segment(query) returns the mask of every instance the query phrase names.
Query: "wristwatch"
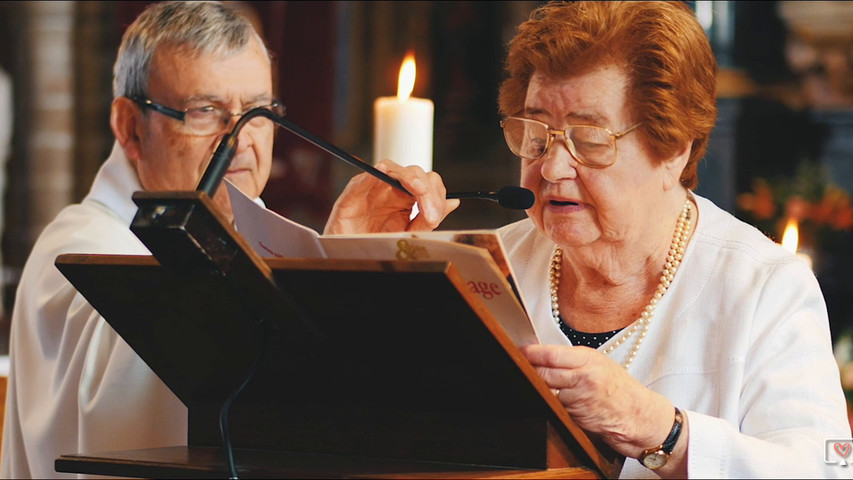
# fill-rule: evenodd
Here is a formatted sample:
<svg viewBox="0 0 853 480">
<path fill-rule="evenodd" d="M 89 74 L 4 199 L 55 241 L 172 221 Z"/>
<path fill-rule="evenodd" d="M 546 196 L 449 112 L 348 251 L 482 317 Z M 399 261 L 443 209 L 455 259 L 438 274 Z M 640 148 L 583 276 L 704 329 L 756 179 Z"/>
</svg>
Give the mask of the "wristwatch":
<svg viewBox="0 0 853 480">
<path fill-rule="evenodd" d="M 683 418 L 680 411 L 676 406 L 675 411 L 675 419 L 670 433 L 661 445 L 645 450 L 639 458 L 640 462 L 646 467 L 652 470 L 656 470 L 666 465 L 668 459 L 673 451 L 682 430 Z"/>
</svg>

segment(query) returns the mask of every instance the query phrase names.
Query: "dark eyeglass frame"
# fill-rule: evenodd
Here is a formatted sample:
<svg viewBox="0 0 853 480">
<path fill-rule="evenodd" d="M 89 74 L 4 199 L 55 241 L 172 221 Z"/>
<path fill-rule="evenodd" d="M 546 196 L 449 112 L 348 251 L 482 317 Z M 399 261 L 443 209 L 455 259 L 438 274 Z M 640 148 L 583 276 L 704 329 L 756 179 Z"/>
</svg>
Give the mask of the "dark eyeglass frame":
<svg viewBox="0 0 853 480">
<path fill-rule="evenodd" d="M 143 108 L 147 108 L 166 116 L 180 121 L 186 124 L 186 117 L 188 112 L 192 110 L 202 110 L 208 108 L 214 108 L 226 113 L 230 118 L 243 116 L 247 112 L 255 108 L 267 108 L 273 110 L 280 109 L 280 116 L 284 116 L 286 108 L 278 99 L 273 99 L 271 104 L 254 107 L 251 107 L 239 113 L 233 113 L 226 109 L 219 107 L 209 106 L 179 110 L 154 102 L 147 98 L 139 96 L 130 96 L 129 98 Z M 218 132 L 210 132 L 213 134 Z"/>
<path fill-rule="evenodd" d="M 564 129 L 561 130 L 552 128 L 551 126 L 538 120 L 516 116 L 510 116 L 500 121 L 500 125 L 505 134 L 505 140 L 512 153 L 521 157 L 521 155 L 513 150 L 506 136 L 506 130 L 505 125 L 507 120 L 511 119 L 540 124 L 545 127 L 547 135 L 546 143 L 540 155 L 536 157 L 524 157 L 533 160 L 541 158 L 547 153 L 552 145 L 557 135 L 561 135 L 565 139 L 569 152 L 576 161 L 589 168 L 601 169 L 609 167 L 616 163 L 618 153 L 617 140 L 638 128 L 643 122 L 639 122 L 618 133 L 613 133 L 609 128 L 593 125 L 569 125 Z M 613 144 L 613 161 L 604 165 L 589 164 L 578 155 L 568 133 L 572 129 L 577 127 L 592 128 L 601 130 L 607 133 L 610 137 Z"/>
</svg>

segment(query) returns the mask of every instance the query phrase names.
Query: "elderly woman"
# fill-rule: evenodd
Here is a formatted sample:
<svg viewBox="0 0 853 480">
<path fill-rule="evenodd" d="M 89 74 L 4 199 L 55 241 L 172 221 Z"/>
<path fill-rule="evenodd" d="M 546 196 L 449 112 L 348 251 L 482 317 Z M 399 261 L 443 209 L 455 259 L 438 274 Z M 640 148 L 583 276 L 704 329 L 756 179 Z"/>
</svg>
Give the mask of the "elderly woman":
<svg viewBox="0 0 853 480">
<path fill-rule="evenodd" d="M 578 424 L 627 457 L 622 477 L 819 477 L 847 475 L 845 467 L 825 463 L 825 441 L 851 437 L 837 366 L 832 355 L 825 304 L 815 277 L 805 264 L 752 228 L 691 191 L 697 184 L 697 164 L 703 156 L 715 118 L 715 60 L 707 38 L 690 9 L 682 2 L 580 2 L 540 6 L 519 29 L 508 50 L 507 78 L 500 91 L 502 126 L 509 149 L 521 159 L 521 185 L 535 192 L 536 203 L 527 211 L 529 218 L 500 229 L 540 343 L 522 350 Z M 410 201 L 370 177 L 359 176 L 347 187 L 367 199 L 398 196 L 399 212 L 362 223 L 331 223 L 329 232 L 407 227 Z M 385 163 L 382 168 L 409 184 L 436 185 L 435 174 Z M 432 206 L 446 212 L 455 207 L 438 188 Z M 344 195 L 336 208 L 357 210 Z"/>
</svg>

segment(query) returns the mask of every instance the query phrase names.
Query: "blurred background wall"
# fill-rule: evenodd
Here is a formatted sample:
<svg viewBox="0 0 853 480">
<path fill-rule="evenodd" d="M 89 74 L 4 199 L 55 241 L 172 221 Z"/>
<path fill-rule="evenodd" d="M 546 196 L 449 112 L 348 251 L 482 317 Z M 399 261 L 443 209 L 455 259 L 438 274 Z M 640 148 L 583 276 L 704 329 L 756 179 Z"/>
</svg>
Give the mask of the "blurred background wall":
<svg viewBox="0 0 853 480">
<path fill-rule="evenodd" d="M 800 223 L 802 245 L 815 259 L 815 271 L 827 295 L 834 335 L 853 324 L 850 296 L 853 292 L 849 193 L 853 190 L 853 2 L 740 2 L 688 2 L 707 31 L 720 63 L 719 92 L 720 114 L 705 161 L 700 166 L 699 192 L 781 242 L 781 226 L 792 217 Z M 331 2 L 237 1 L 256 21 L 276 58 L 277 89 L 293 122 L 365 160 L 372 159 L 373 102 L 377 97 L 396 95 L 398 70 L 405 54 L 413 50 L 418 65 L 414 95 L 435 102 L 434 166 L 452 190 L 486 190 L 517 183 L 518 165 L 503 143 L 496 103 L 505 46 L 515 28 L 540 1 L 493 2 Z M 0 319 L 0 353 L 6 353 L 9 316 L 20 271 L 39 232 L 65 204 L 81 200 L 114 141 L 108 124 L 111 99 L 111 69 L 123 30 L 149 1 L 0 2 L 0 64 L 11 88 L 10 121 L 4 122 L 0 97 L 0 141 L 9 153 L 2 157 L 2 269 L 3 315 Z M 276 141 L 273 175 L 263 197 L 271 209 L 319 230 L 344 183 L 358 171 L 288 133 L 279 131 Z M 523 212 L 504 210 L 492 202 L 467 201 L 441 228 L 492 228 L 523 217 Z"/>
</svg>

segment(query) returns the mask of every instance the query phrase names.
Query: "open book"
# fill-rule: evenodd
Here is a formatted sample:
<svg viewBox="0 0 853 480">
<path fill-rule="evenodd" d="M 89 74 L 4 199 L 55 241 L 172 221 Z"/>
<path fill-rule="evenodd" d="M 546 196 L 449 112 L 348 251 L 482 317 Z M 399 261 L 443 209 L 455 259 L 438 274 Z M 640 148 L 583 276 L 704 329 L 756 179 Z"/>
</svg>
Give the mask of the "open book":
<svg viewBox="0 0 853 480">
<path fill-rule="evenodd" d="M 231 183 L 226 181 L 236 222 L 236 228 L 261 257 L 298 258 L 330 258 L 364 260 L 441 261 L 450 261 L 464 278 L 471 292 L 476 293 L 517 346 L 539 343 L 522 301 L 515 287 L 514 276 L 499 235 L 493 230 L 441 231 L 425 232 L 402 232 L 387 234 L 343 235 L 321 235 L 314 230 L 284 217 L 264 207 L 245 195 Z"/>
</svg>

